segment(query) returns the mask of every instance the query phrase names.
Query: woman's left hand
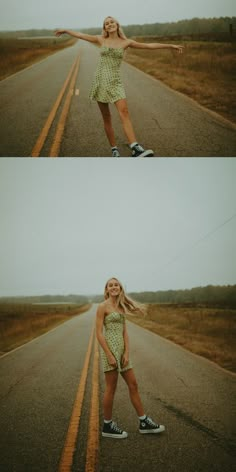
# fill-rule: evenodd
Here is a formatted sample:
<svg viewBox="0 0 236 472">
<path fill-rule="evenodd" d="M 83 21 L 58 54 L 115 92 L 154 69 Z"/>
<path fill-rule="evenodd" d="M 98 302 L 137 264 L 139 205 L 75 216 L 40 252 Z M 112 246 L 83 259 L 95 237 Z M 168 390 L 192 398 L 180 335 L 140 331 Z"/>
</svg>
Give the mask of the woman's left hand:
<svg viewBox="0 0 236 472">
<path fill-rule="evenodd" d="M 180 54 L 184 53 L 183 52 L 183 50 L 184 46 L 176 45 L 172 45 L 173 49 L 175 49 L 177 53 L 178 52 Z"/>
<path fill-rule="evenodd" d="M 127 353 L 124 353 L 122 357 L 122 367 L 126 367 L 127 366 L 129 361 L 129 357 Z"/>
</svg>

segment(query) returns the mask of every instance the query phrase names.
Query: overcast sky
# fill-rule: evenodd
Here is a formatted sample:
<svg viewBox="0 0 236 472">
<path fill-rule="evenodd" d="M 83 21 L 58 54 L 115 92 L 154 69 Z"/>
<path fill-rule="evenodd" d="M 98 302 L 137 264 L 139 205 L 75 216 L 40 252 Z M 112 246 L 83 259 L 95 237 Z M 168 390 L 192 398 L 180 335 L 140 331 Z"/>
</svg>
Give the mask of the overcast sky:
<svg viewBox="0 0 236 472">
<path fill-rule="evenodd" d="M 139 24 L 159 22 L 169 22 L 196 17 L 204 18 L 226 16 L 232 17 L 236 15 L 236 5 L 235 0 L 178 0 L 166 2 L 162 0 L 123 0 L 115 1 L 105 0 L 86 2 L 81 2 L 78 0 L 12 0 L 0 0 L 0 30 L 9 30 L 39 28 L 54 28 L 58 27 L 77 28 L 98 27 L 102 24 L 104 17 L 110 15 L 116 17 L 122 25 L 133 24 Z"/>
<path fill-rule="evenodd" d="M 188 288 L 210 284 L 236 284 L 236 216 L 236 179 L 236 159 L 230 159 L 121 159 L 117 160 L 103 159 L 19 159 L 0 159 L 0 295 L 60 294 L 77 293 L 83 294 L 102 293 L 106 280 L 112 276 L 120 278 L 128 291 Z"/>
</svg>

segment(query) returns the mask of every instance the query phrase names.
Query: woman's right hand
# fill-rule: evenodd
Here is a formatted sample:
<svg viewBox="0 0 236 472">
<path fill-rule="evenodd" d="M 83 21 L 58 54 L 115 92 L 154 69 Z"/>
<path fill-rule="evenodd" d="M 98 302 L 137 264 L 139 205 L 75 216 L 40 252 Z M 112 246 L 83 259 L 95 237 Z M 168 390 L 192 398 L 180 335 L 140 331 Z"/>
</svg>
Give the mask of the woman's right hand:
<svg viewBox="0 0 236 472">
<path fill-rule="evenodd" d="M 117 362 L 113 354 L 110 354 L 108 357 L 108 361 L 111 366 L 115 368 L 117 367 Z"/>
<path fill-rule="evenodd" d="M 62 34 L 66 34 L 66 30 L 62 30 L 58 29 L 60 30 L 56 30 L 55 33 L 56 36 L 61 36 Z"/>
</svg>

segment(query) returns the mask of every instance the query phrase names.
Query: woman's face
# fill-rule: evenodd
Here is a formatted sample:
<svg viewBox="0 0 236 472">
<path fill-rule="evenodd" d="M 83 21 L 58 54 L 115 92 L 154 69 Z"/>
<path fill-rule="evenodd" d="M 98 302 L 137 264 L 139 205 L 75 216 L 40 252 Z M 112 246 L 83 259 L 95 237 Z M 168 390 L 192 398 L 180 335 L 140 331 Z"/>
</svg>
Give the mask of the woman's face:
<svg viewBox="0 0 236 472">
<path fill-rule="evenodd" d="M 109 17 L 105 19 L 104 26 L 106 32 L 111 33 L 116 32 L 118 28 L 116 21 L 113 18 Z"/>
<path fill-rule="evenodd" d="M 111 295 L 112 297 L 120 295 L 121 289 L 119 282 L 115 279 L 110 279 L 107 284 L 107 292 L 110 298 Z"/>
</svg>

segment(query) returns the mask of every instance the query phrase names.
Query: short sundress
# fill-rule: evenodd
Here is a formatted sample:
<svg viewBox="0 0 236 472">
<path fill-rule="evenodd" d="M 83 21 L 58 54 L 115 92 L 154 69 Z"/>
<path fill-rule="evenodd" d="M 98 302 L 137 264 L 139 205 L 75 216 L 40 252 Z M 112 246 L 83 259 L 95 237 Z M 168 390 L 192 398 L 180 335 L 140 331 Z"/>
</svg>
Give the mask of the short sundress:
<svg viewBox="0 0 236 472">
<path fill-rule="evenodd" d="M 105 103 L 113 103 L 120 99 L 126 98 L 125 91 L 122 82 L 120 73 L 120 69 L 124 54 L 124 48 L 113 48 L 102 45 L 101 49 L 100 58 L 98 64 L 92 84 L 89 96 L 91 100 L 97 101 Z"/>
<path fill-rule="evenodd" d="M 124 353 L 124 341 L 123 332 L 125 320 L 125 316 L 117 312 L 113 312 L 105 316 L 104 320 L 105 338 L 107 343 L 110 350 L 114 356 L 117 362 L 117 368 L 115 369 L 109 363 L 106 354 L 101 347 L 101 356 L 104 373 L 105 372 L 113 370 L 117 370 L 119 372 L 124 372 L 133 367 L 130 359 L 127 365 L 123 369 L 122 364 L 122 357 Z"/>
</svg>

